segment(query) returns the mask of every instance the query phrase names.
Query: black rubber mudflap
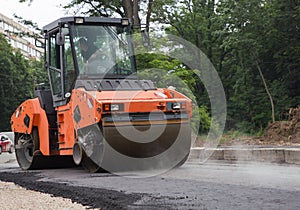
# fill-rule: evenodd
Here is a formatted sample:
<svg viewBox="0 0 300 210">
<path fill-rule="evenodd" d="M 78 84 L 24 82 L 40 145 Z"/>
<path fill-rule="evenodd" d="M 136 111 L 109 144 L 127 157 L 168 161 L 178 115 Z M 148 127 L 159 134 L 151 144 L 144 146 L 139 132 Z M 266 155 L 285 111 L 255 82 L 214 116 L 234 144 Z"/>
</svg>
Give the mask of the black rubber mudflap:
<svg viewBox="0 0 300 210">
<path fill-rule="evenodd" d="M 103 141 L 103 137 L 102 132 L 99 127 L 98 124 L 94 124 L 78 130 L 78 141 L 80 145 L 81 145 L 84 152 L 84 154 L 83 159 L 81 164 L 85 170 L 89 171 L 90 172 L 97 172 L 106 171 L 101 168 L 101 167 L 103 159 L 104 150 Z"/>
</svg>

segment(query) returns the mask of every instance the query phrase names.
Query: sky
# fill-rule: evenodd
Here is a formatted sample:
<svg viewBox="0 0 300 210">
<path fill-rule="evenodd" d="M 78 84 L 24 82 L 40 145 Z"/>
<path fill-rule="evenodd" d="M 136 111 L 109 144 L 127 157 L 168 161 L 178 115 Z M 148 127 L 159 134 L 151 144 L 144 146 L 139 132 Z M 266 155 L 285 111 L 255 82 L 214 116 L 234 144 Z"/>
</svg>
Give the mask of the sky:
<svg viewBox="0 0 300 210">
<path fill-rule="evenodd" d="M 68 14 L 64 14 L 67 12 L 60 6 L 65 4 L 71 1 L 69 0 L 33 0 L 33 1 L 29 6 L 29 2 L 23 3 L 19 3 L 19 0 L 0 0 L 0 13 L 1 13 L 9 18 L 16 20 L 13 15 L 16 14 L 16 15 L 21 17 L 26 20 L 30 20 L 37 24 L 40 28 L 57 19 L 64 16 L 68 16 Z"/>
</svg>

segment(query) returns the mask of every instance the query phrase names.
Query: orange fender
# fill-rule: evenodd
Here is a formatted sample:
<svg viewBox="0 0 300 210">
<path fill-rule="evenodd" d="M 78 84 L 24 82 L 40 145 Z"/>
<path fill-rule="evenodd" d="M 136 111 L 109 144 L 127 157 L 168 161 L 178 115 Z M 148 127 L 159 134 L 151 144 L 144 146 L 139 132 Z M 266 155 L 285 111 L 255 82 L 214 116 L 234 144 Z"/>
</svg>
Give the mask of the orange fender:
<svg viewBox="0 0 300 210">
<path fill-rule="evenodd" d="M 46 112 L 42 109 L 38 98 L 33 98 L 35 99 L 31 99 L 27 100 L 20 105 L 13 114 L 11 118 L 11 127 L 12 131 L 18 133 L 31 134 L 32 132 L 33 127 L 38 127 L 40 143 L 40 150 L 43 155 L 50 155 L 49 140 L 49 130 L 48 120 L 46 114 Z"/>
</svg>

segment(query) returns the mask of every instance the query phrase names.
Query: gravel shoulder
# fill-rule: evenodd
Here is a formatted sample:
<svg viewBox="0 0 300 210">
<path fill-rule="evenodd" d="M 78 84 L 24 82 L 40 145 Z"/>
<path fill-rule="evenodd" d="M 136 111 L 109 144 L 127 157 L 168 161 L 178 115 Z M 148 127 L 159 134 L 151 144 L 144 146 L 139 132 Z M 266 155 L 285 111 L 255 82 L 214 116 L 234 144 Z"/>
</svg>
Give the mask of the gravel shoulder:
<svg viewBox="0 0 300 210">
<path fill-rule="evenodd" d="M 3 186 L 3 191 L 4 195 L 1 194 L 0 204 L 3 203 L 10 203 L 7 209 L 85 209 L 127 209 L 128 205 L 133 205 L 136 201 L 140 200 L 141 196 L 137 194 L 125 194 L 125 193 L 112 190 L 103 189 L 88 187 L 77 187 L 68 185 L 65 183 L 58 183 L 39 181 L 40 177 L 36 176 L 39 173 L 23 171 L 17 171 L 13 172 L 4 172 L 0 173 L 1 186 Z M 7 202 L 7 198 L 16 198 L 18 199 L 8 199 L 11 201 Z M 9 182 L 15 183 L 15 185 Z M 10 195 L 6 195 L 7 192 Z"/>
<path fill-rule="evenodd" d="M 0 182 L 0 204 L 1 208 L 8 210 L 13 210 L 17 209 L 21 210 L 30 209 L 62 209 L 67 210 L 65 209 L 80 210 L 87 208 L 82 205 L 77 203 L 71 202 L 73 200 L 60 197 L 53 197 L 52 195 L 38 192 L 32 190 L 28 190 L 10 182 Z"/>
<path fill-rule="evenodd" d="M 128 205 L 131 205 L 141 198 L 141 196 L 133 194 L 127 194 L 117 191 L 102 189 L 95 189 L 91 187 L 74 187 L 63 183 L 43 182 L 37 181 L 40 179 L 38 171 L 23 171 L 19 168 L 14 154 L 2 153 L 0 156 L 0 209 L 4 208 L 9 210 L 20 209 L 55 209 L 59 210 L 62 209 L 66 210 L 67 209 L 77 210 L 82 209 L 126 209 Z"/>
<path fill-rule="evenodd" d="M 0 174 L 4 173 L 4 177 L 0 183 L 0 205 L 1 209 L 9 210 L 13 210 L 17 209 L 21 210 L 46 209 L 55 209 L 59 210 L 61 209 L 66 210 L 70 209 L 75 210 L 82 210 L 87 208 L 87 207 L 75 202 L 68 198 L 58 197 L 48 193 L 39 192 L 39 190 L 31 189 L 31 190 L 23 184 L 20 184 L 20 182 L 13 182 L 18 179 L 16 174 L 12 175 L 16 178 L 12 179 L 4 178 L 9 174 L 3 171 L 7 171 L 16 170 L 18 167 L 14 154 L 3 153 L 0 157 Z"/>
</svg>

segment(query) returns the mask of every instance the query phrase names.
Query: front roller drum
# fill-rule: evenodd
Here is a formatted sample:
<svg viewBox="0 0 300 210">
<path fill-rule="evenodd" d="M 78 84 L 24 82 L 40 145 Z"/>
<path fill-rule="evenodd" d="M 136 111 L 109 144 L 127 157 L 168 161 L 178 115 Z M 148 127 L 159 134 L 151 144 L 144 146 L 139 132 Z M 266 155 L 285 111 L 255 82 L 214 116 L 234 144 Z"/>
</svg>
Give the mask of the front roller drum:
<svg viewBox="0 0 300 210">
<path fill-rule="evenodd" d="M 38 158 L 37 158 L 39 151 L 39 142 L 38 129 L 34 127 L 31 134 L 15 133 L 14 142 L 15 140 L 15 148 L 16 158 L 18 163 L 21 168 L 25 170 L 32 169 L 36 168 L 36 162 Z"/>
<path fill-rule="evenodd" d="M 78 158 L 78 163 L 81 159 L 81 165 L 90 172 L 95 172 L 102 169 L 114 173 L 124 171 L 136 171 L 168 169 L 181 166 L 187 159 L 190 151 L 191 141 L 190 123 L 166 124 L 156 124 L 151 126 L 151 131 L 149 125 L 133 126 L 121 126 L 123 127 L 113 126 L 101 127 L 97 124 L 92 125 L 78 130 L 78 141 L 81 145 L 83 150 L 82 157 Z M 81 150 L 75 148 L 76 152 Z M 75 155 L 76 158 L 81 155 Z M 135 133 L 139 133 L 139 135 L 135 135 Z"/>
<path fill-rule="evenodd" d="M 189 123 L 176 123 L 172 124 L 158 124 L 150 126 L 146 125 L 123 127 L 107 127 L 103 128 L 105 139 L 110 149 L 106 149 L 106 154 L 103 163 L 105 167 L 109 167 L 112 172 L 134 170 L 138 171 L 149 170 L 167 170 L 178 167 L 185 163 L 190 153 L 191 141 L 191 132 Z M 145 140 L 149 139 L 152 141 L 145 142 Z"/>
</svg>

